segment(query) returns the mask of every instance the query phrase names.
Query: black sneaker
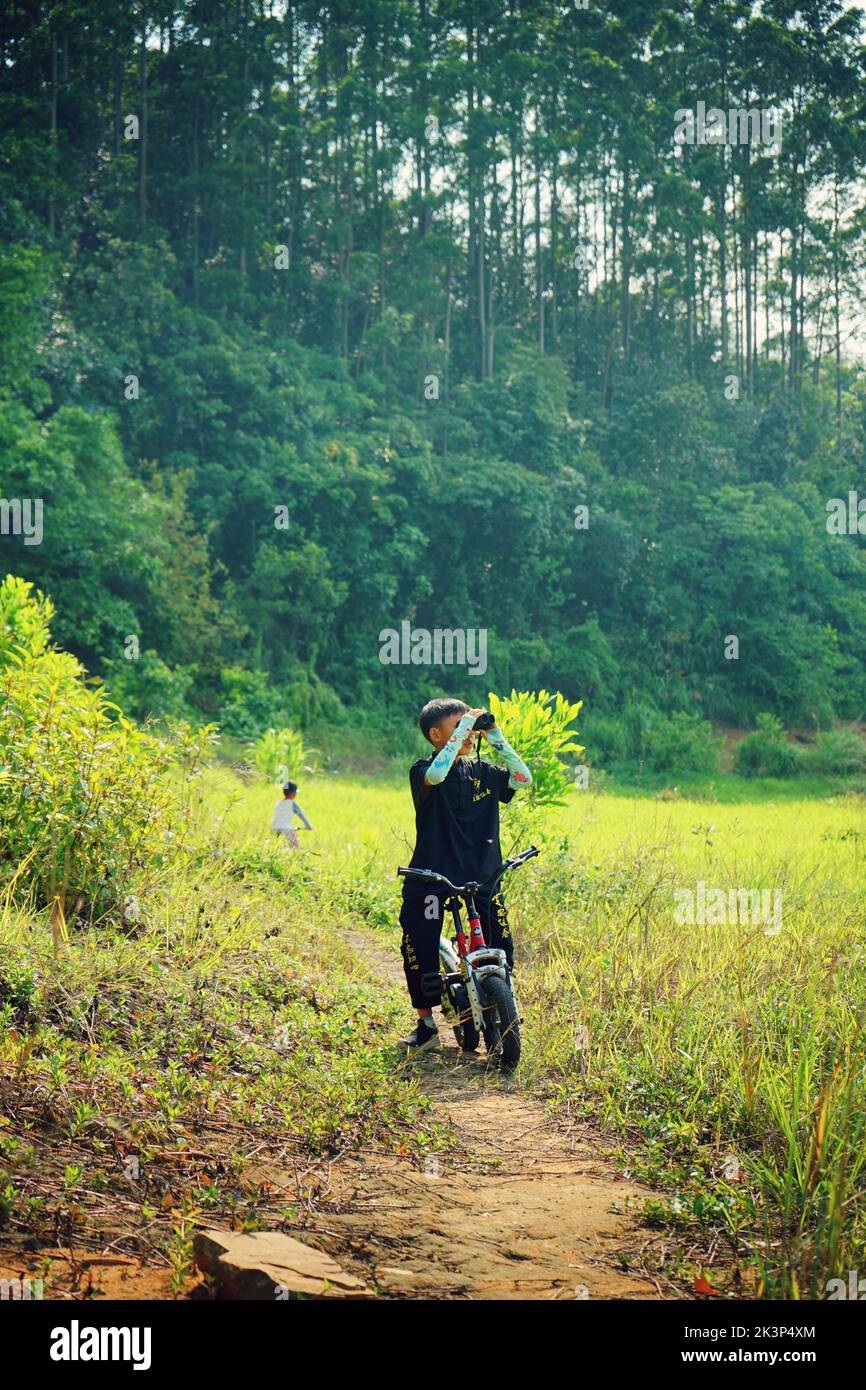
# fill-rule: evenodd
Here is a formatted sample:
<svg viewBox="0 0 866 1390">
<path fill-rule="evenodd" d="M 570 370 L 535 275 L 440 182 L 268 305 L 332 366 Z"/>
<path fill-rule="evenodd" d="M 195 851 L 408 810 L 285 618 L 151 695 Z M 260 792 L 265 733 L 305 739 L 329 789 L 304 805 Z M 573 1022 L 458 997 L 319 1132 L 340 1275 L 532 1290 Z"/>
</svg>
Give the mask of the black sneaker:
<svg viewBox="0 0 866 1390">
<path fill-rule="evenodd" d="M 410 1053 L 418 1053 L 439 1048 L 441 1045 L 438 1030 L 435 1024 L 429 1022 L 425 1019 L 419 1019 L 416 1028 L 407 1036 L 401 1039 L 399 1045 L 406 1048 Z"/>
</svg>

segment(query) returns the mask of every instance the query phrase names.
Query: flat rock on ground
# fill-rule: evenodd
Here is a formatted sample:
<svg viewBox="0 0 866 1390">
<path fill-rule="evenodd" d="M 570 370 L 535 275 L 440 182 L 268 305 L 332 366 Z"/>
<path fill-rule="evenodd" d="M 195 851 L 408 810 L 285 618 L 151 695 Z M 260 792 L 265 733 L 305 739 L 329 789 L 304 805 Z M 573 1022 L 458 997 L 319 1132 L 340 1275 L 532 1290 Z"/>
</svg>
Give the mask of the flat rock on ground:
<svg viewBox="0 0 866 1390">
<path fill-rule="evenodd" d="M 245 1234 L 215 1230 L 197 1232 L 194 1238 L 195 1261 L 198 1268 L 213 1279 L 219 1296 L 232 1299 L 270 1300 L 301 1295 L 316 1298 L 335 1296 L 342 1298 L 364 1296 L 366 1291 L 362 1280 L 344 1272 L 334 1260 L 323 1252 L 279 1232 L 260 1232 Z"/>
</svg>

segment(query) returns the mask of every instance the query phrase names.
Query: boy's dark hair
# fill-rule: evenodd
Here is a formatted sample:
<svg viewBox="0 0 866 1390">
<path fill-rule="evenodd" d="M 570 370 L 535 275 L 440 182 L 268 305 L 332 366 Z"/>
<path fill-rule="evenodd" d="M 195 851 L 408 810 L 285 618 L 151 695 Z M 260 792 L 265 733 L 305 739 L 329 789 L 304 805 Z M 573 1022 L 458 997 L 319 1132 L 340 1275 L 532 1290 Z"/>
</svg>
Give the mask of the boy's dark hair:
<svg viewBox="0 0 866 1390">
<path fill-rule="evenodd" d="M 285 797 L 289 798 L 289 797 L 293 798 L 297 792 L 297 783 L 290 781 L 283 786 L 283 792 Z"/>
<path fill-rule="evenodd" d="M 470 707 L 459 699 L 448 697 L 439 697 L 428 702 L 421 711 L 419 717 L 419 727 L 425 738 L 432 742 L 429 737 L 429 730 L 444 718 L 456 714 L 465 714 Z"/>
</svg>

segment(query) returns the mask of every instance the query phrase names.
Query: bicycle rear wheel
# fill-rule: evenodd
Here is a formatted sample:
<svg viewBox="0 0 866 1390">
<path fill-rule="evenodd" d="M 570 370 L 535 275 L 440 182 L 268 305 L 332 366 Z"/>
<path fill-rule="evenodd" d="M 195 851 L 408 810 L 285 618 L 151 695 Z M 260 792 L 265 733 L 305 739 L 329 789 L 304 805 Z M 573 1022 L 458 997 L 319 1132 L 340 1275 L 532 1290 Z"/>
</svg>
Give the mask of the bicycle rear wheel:
<svg viewBox="0 0 866 1390">
<path fill-rule="evenodd" d="M 480 1042 L 480 1035 L 471 1020 L 462 1024 L 455 1026 L 453 1030 L 458 1047 L 464 1052 L 470 1053 L 476 1051 Z"/>
</svg>

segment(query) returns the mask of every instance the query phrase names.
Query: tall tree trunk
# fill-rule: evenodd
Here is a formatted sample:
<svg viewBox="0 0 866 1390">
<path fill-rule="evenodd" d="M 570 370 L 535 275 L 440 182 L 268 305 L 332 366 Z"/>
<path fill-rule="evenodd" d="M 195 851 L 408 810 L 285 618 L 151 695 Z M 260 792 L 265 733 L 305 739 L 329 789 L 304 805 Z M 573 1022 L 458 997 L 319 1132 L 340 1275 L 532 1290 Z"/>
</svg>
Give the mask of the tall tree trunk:
<svg viewBox="0 0 866 1390">
<path fill-rule="evenodd" d="M 477 203 L 478 235 L 478 302 L 479 320 L 481 381 L 487 378 L 487 320 L 485 282 L 485 259 L 486 255 L 485 236 L 485 203 L 483 181 L 480 180 L 479 193 Z"/>
<path fill-rule="evenodd" d="M 551 341 L 554 352 L 558 349 L 558 283 L 557 279 L 559 232 L 558 189 L 558 170 L 559 154 L 555 151 L 552 168 L 551 208 Z"/>
<path fill-rule="evenodd" d="M 192 217 L 192 275 L 194 304 L 198 305 L 199 299 L 200 233 L 200 152 L 199 148 L 200 136 L 200 102 L 199 91 L 197 86 L 193 110 L 193 140 L 192 147 L 193 165 L 192 194 L 193 198 Z"/>
<path fill-rule="evenodd" d="M 55 230 L 56 220 L 55 197 L 55 182 L 57 171 L 58 124 L 57 117 L 57 87 L 58 77 L 57 40 L 53 25 L 49 25 L 49 34 L 51 70 L 50 130 L 50 163 L 48 217 L 49 231 L 53 237 Z"/>
<path fill-rule="evenodd" d="M 630 355 L 630 290 L 631 268 L 631 197 L 629 164 L 627 158 L 624 162 L 623 175 L 621 260 L 622 267 L 620 318 L 620 333 L 623 362 L 628 363 Z"/>
<path fill-rule="evenodd" d="M 141 31 L 139 61 L 140 109 L 139 118 L 139 217 L 143 224 L 147 222 L 147 169 L 148 143 L 148 99 L 147 76 L 147 22 L 144 4 L 141 5 Z"/>
<path fill-rule="evenodd" d="M 122 58 L 116 30 L 112 37 L 112 79 L 113 89 L 112 100 L 113 122 L 113 150 L 115 157 L 119 156 L 121 151 L 122 127 Z"/>
<path fill-rule="evenodd" d="M 727 283 L 728 268 L 727 263 L 727 220 L 726 216 L 727 174 L 725 174 L 718 210 L 719 220 L 719 279 L 720 301 L 721 356 L 723 368 L 727 369 L 729 349 L 728 300 Z M 722 158 L 725 150 L 722 146 Z"/>
<path fill-rule="evenodd" d="M 841 449 L 842 413 L 841 339 L 840 318 L 840 275 L 839 252 L 839 192 L 838 177 L 834 177 L 833 255 L 834 317 L 835 401 L 836 443 L 837 451 Z"/>
<path fill-rule="evenodd" d="M 538 345 L 541 352 L 545 352 L 545 312 L 544 289 L 544 271 L 541 232 L 541 158 L 540 149 L 537 149 L 535 165 L 535 219 L 534 228 L 536 275 L 536 291 L 538 322 Z M 538 141 L 540 134 L 540 116 L 536 107 L 536 136 Z"/>
</svg>

